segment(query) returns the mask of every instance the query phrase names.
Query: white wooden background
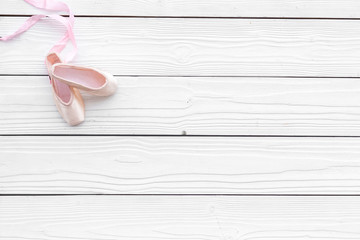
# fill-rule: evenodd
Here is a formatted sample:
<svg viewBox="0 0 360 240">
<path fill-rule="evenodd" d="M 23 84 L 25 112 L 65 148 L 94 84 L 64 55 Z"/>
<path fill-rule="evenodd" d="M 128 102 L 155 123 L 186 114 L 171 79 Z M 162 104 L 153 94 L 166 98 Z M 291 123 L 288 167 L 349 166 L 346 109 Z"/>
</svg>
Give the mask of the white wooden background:
<svg viewBox="0 0 360 240">
<path fill-rule="evenodd" d="M 87 121 L 78 127 L 68 127 L 59 116 L 54 105 L 43 60 L 48 50 L 65 30 L 50 20 L 41 21 L 29 31 L 10 42 L 0 44 L 0 239 L 61 240 L 97 239 L 102 240 L 129 239 L 245 240 L 254 239 L 360 239 L 360 1 L 354 0 L 67 0 L 77 16 L 75 29 L 80 51 L 74 63 L 94 66 L 115 74 L 119 83 L 119 91 L 111 98 L 96 98 L 85 96 Z M 0 0 L 0 36 L 10 33 L 30 15 L 41 12 L 20 0 Z"/>
</svg>

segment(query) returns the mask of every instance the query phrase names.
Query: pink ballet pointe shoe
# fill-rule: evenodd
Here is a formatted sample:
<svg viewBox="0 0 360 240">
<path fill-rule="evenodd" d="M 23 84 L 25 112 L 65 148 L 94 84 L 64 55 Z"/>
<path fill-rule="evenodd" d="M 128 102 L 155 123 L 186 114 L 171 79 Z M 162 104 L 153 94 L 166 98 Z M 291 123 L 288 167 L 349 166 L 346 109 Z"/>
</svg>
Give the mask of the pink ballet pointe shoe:
<svg viewBox="0 0 360 240">
<path fill-rule="evenodd" d="M 54 78 L 55 79 L 70 86 L 83 90 L 95 95 L 100 96 L 107 96 L 111 95 L 115 93 L 117 88 L 117 83 L 115 78 L 110 74 L 99 70 L 94 68 L 78 66 L 73 65 L 69 64 L 59 63 L 55 63 L 52 67 L 51 71 Z"/>
<path fill-rule="evenodd" d="M 61 63 L 61 59 L 59 57 L 56 53 L 49 53 L 46 58 L 46 65 L 49 73 L 50 83 L 51 81 L 53 95 L 56 106 L 60 114 L 67 123 L 72 126 L 77 125 L 84 121 L 85 117 L 85 108 L 83 100 L 80 94 L 79 90 L 71 86 L 69 86 L 62 82 L 54 78 L 51 70 L 53 65 L 56 64 Z"/>
</svg>

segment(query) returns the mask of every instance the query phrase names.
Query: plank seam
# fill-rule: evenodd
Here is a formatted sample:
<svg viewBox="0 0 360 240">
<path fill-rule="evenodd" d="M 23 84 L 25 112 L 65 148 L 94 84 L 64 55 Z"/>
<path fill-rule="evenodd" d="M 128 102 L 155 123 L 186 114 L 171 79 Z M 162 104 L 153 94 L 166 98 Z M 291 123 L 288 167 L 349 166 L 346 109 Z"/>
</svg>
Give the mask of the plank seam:
<svg viewBox="0 0 360 240">
<path fill-rule="evenodd" d="M 204 197 L 215 196 L 232 197 L 230 196 L 237 197 L 360 197 L 360 194 L 0 194 L 0 197 L 15 197 L 38 196 L 51 196 L 58 197 L 65 196 L 63 197 L 70 196 L 171 196 L 182 196 L 186 197 L 199 196 L 199 197 L 203 196 Z"/>
<path fill-rule="evenodd" d="M 112 76 L 119 77 L 162 77 L 167 78 L 171 77 L 178 78 L 195 78 L 193 77 L 200 78 L 288 78 L 309 79 L 313 78 L 317 79 L 360 79 L 360 77 L 356 77 L 336 76 L 267 76 L 269 75 L 261 76 L 257 76 L 235 75 L 224 75 L 226 76 L 220 75 L 121 75 L 115 74 Z M 20 76 L 27 77 L 46 77 L 49 75 L 45 74 L 0 74 L 0 77 L 22 77 Z"/>
<path fill-rule="evenodd" d="M 292 20 L 347 20 L 356 21 L 360 20 L 360 18 L 347 18 L 315 17 L 245 17 L 247 16 L 241 17 L 223 17 L 215 16 L 217 17 L 205 16 L 154 16 L 140 15 L 136 16 L 128 15 L 75 15 L 75 17 L 82 18 L 153 18 L 176 19 L 180 18 L 193 19 L 242 19 L 275 20 L 287 20 L 285 19 Z M 23 14 L 0 14 L 0 17 L 30 17 L 33 15 Z M 62 15 L 60 16 L 67 17 L 69 16 L 68 15 Z"/>
<path fill-rule="evenodd" d="M 168 134 L 170 135 L 162 134 L 105 134 L 0 134 L 0 137 L 195 137 L 193 138 L 200 137 L 205 137 L 212 138 L 221 137 L 244 138 L 360 138 L 360 135 L 352 135 L 354 136 L 346 135 L 255 135 L 200 135 L 196 134 L 192 135 L 186 133 L 181 135 L 179 134 Z"/>
</svg>

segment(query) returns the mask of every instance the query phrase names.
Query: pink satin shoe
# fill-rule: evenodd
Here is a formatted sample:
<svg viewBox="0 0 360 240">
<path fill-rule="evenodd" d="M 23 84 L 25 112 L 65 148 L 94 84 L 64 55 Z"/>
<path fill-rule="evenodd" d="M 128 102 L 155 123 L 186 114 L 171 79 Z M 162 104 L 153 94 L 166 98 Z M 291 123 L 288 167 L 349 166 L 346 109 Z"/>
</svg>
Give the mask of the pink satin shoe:
<svg viewBox="0 0 360 240">
<path fill-rule="evenodd" d="M 65 84 L 85 91 L 98 96 L 107 96 L 111 95 L 115 93 L 117 88 L 117 83 L 115 78 L 110 74 L 99 70 L 94 68 L 78 66 L 62 63 L 57 63 L 52 66 L 51 71 L 54 79 Z"/>
<path fill-rule="evenodd" d="M 56 106 L 60 114 L 69 125 L 76 125 L 84 121 L 85 115 L 85 110 L 84 103 L 78 88 L 89 92 L 96 95 L 105 96 L 111 95 L 116 91 L 117 87 L 116 81 L 112 75 L 93 68 L 89 68 L 71 65 L 62 63 L 57 54 L 63 51 L 69 41 L 71 41 L 73 46 L 72 50 L 68 55 L 67 62 L 71 61 L 77 53 L 77 45 L 73 30 L 75 17 L 73 13 L 67 4 L 61 1 L 51 0 L 24 0 L 29 4 L 40 9 L 51 11 L 65 12 L 69 13 L 69 17 L 64 17 L 56 14 L 46 15 L 41 14 L 30 16 L 16 31 L 9 35 L 0 37 L 0 41 L 8 41 L 25 32 L 42 19 L 49 18 L 53 19 L 65 26 L 67 30 L 64 35 L 51 49 L 46 58 L 46 64 L 49 74 L 50 81 Z"/>
<path fill-rule="evenodd" d="M 71 86 L 69 86 L 62 82 L 54 78 L 51 70 L 54 64 L 58 64 L 61 63 L 61 59 L 59 57 L 56 53 L 49 53 L 46 58 L 46 65 L 49 73 L 50 83 L 51 81 L 53 95 L 56 106 L 60 114 L 67 123 L 72 126 L 77 125 L 84 121 L 85 117 L 85 108 L 83 100 L 80 94 L 79 90 Z"/>
</svg>

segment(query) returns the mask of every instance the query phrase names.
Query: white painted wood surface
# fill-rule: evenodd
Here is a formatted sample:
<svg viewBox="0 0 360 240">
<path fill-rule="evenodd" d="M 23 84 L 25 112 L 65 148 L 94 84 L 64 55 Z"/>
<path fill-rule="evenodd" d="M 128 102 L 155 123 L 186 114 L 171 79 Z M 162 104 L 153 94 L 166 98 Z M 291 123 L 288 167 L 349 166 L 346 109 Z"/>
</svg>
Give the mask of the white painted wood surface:
<svg viewBox="0 0 360 240">
<path fill-rule="evenodd" d="M 150 16 L 197 17 L 269 17 L 292 18 L 360 18 L 360 2 L 356 0 L 158 0 L 63 0 L 73 8 L 76 15 L 121 16 Z M 42 12 L 25 3 L 21 0 L 1 0 L 0 3 L 1 14 L 8 14 L 12 15 L 21 14 L 32 14 Z"/>
<path fill-rule="evenodd" d="M 28 32 L 8 43 L 0 43 L 0 136 L 0 202 L 0 239 L 70 239 L 209 239 L 342 239 L 360 239 L 359 196 L 336 196 L 341 195 L 358 195 L 360 191 L 360 137 L 359 118 L 360 2 L 356 0 L 164 0 L 88 0 L 68 1 L 78 16 L 75 30 L 79 45 L 79 54 L 74 63 L 94 66 L 118 75 L 119 92 L 111 98 L 92 98 L 86 95 L 87 121 L 79 127 L 71 128 L 63 123 L 54 106 L 43 61 L 48 50 L 60 37 L 65 29 L 49 20 L 42 21 Z M 39 12 L 20 0 L 0 0 L 0 36 L 10 33 L 25 20 L 24 16 Z M 204 137 L 127 136 L 123 134 L 150 135 L 204 135 Z M 106 194 L 83 196 L 62 196 L 53 194 Z M 260 135 L 256 137 L 236 137 L 227 135 Z M 269 137 L 264 135 L 285 135 L 281 137 Z M 312 135 L 311 139 L 297 135 Z M 153 196 L 138 194 L 166 194 Z M 34 133 L 39 136 L 21 136 Z M 93 136 L 97 134 L 114 136 Z"/>
<path fill-rule="evenodd" d="M 68 134 L 129 134 L 216 135 L 320 135 L 329 136 L 360 135 L 360 83 L 359 79 L 329 78 L 275 78 L 211 77 L 117 77 L 119 88 L 115 96 L 108 98 L 85 96 L 87 121 L 75 128 L 69 128 L 65 122 L 60 118 L 53 101 L 48 77 L 42 76 L 0 76 L 0 132 L 4 134 L 53 134 L 57 133 Z"/>
<path fill-rule="evenodd" d="M 64 239 L 74 240 L 83 239 L 111 240 L 116 239 L 134 239 L 138 240 L 177 239 L 181 240 L 206 239 L 210 240 L 225 239 L 293 239 L 308 240 L 335 239 L 339 240 L 360 238 L 360 197 L 233 197 L 215 196 L 211 197 L 197 196 L 79 196 L 42 197 L 12 197 L 0 198 L 0 239 L 6 240 L 13 239 L 41 239 L 45 240 Z"/>
<path fill-rule="evenodd" d="M 278 19 L 178 19 L 156 18 L 78 18 L 75 31 L 78 39 L 80 52 L 75 63 L 94 66 L 110 72 L 116 75 L 148 75 L 191 76 L 274 76 L 359 77 L 360 70 L 360 21 L 350 20 L 300 20 Z M 53 25 L 48 21 L 43 21 L 14 41 L 0 44 L 0 51 L 3 57 L 0 58 L 0 74 L 47 74 L 44 65 L 44 58 L 52 43 L 59 39 L 63 31 L 61 26 Z M 10 33 L 26 19 L 19 17 L 1 17 L 0 22 L 1 32 Z"/>
<path fill-rule="evenodd" d="M 360 191 L 360 138 L 283 138 L 193 137 L 79 137 L 72 136 L 65 137 L 29 137 L 0 137 L 0 188 L 2 193 L 13 194 L 90 194 L 94 193 L 101 194 L 228 194 L 356 194 Z"/>
</svg>

